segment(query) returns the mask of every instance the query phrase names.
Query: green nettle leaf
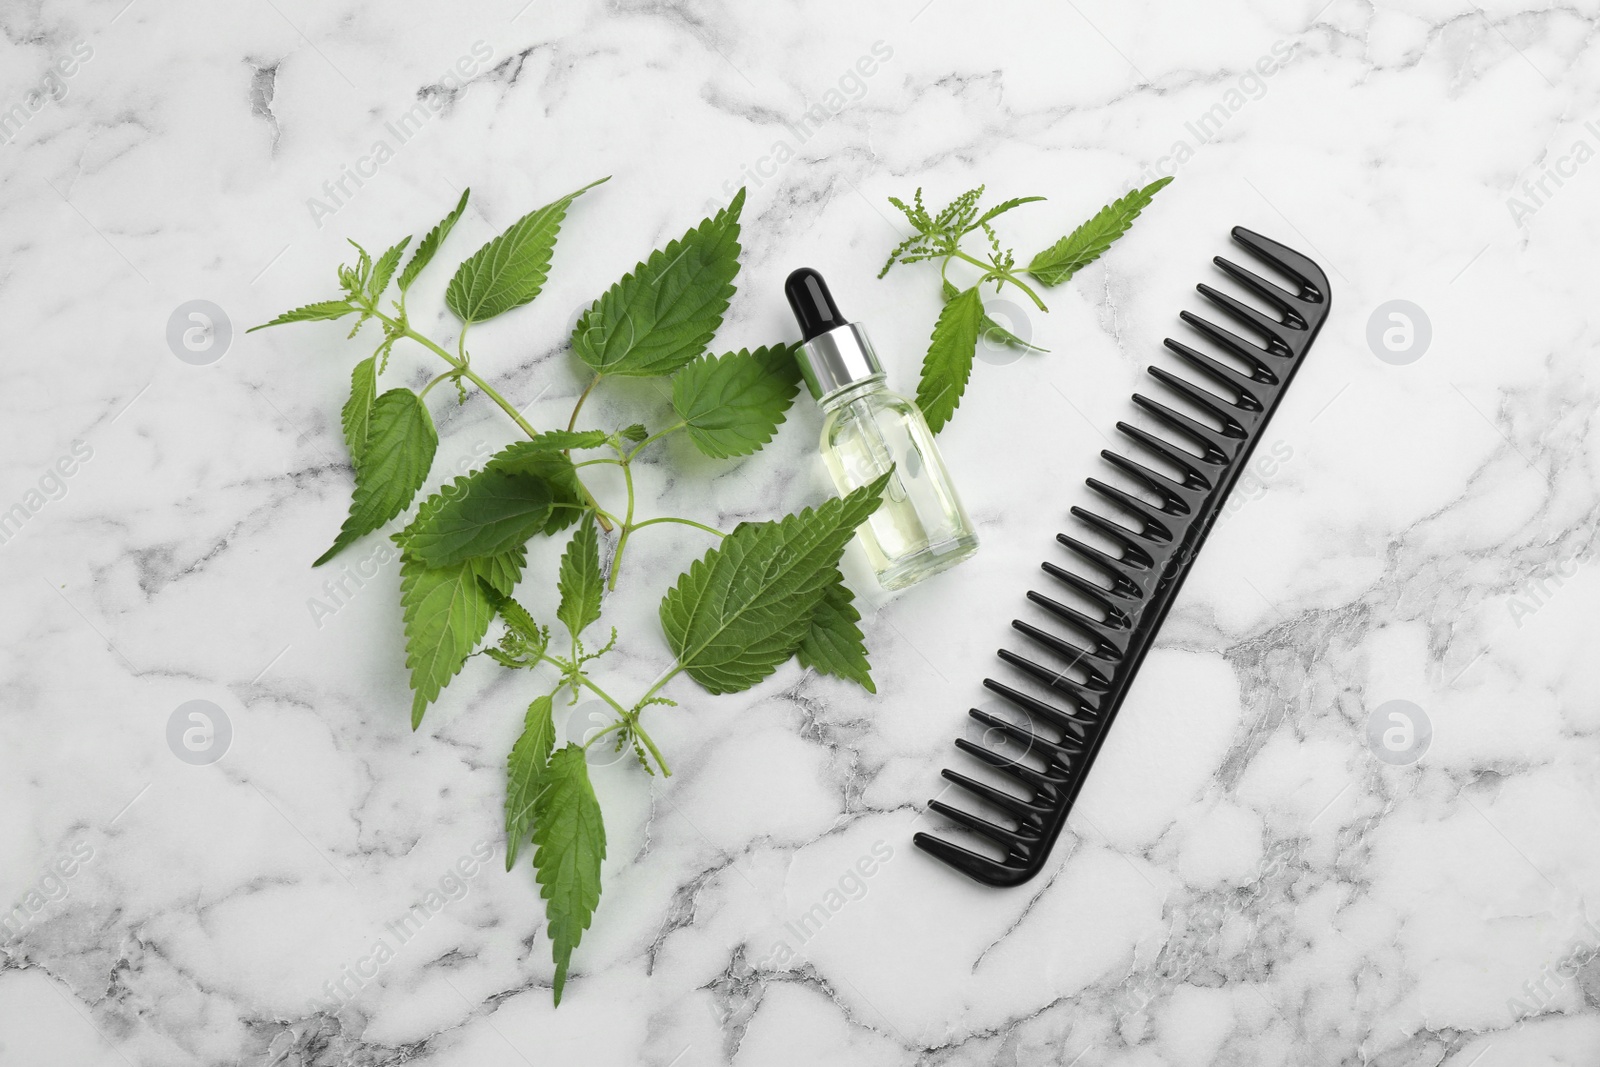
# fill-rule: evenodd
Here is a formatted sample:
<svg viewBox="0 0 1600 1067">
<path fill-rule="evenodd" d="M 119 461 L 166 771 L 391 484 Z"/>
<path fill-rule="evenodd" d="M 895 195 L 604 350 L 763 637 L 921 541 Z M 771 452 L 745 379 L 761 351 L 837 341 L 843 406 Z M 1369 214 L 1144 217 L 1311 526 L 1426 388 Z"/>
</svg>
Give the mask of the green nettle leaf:
<svg viewBox="0 0 1600 1067">
<path fill-rule="evenodd" d="M 570 339 L 574 353 L 593 370 L 603 374 L 646 377 L 670 374 L 702 353 L 718 328 L 735 289 L 732 283 L 739 270 L 739 218 L 746 195 L 742 188 L 727 208 L 648 257 L 592 304 L 579 320 Z"/>
<path fill-rule="evenodd" d="M 781 345 L 697 359 L 673 375 L 672 403 L 679 417 L 686 423 L 688 435 L 701 452 L 716 459 L 751 454 L 771 440 L 798 390 L 799 371 L 789 347 Z"/>
<path fill-rule="evenodd" d="M 533 535 L 542 532 L 548 522 L 552 497 L 549 484 L 536 475 L 493 468 L 458 477 L 429 500 L 399 538 L 407 553 L 428 567 L 444 567 L 478 557 L 494 555 L 524 545 Z"/>
<path fill-rule="evenodd" d="M 555 967 L 553 989 L 555 1005 L 559 1005 L 573 951 L 590 923 L 601 894 L 601 867 L 606 854 L 606 838 L 601 811 L 590 783 L 584 748 L 570 743 L 549 756 L 536 802 L 532 838 L 536 849 L 534 861 L 546 911 Z"/>
<path fill-rule="evenodd" d="M 545 695 L 534 699 L 526 714 L 523 733 L 515 744 L 508 758 L 508 775 L 505 818 L 507 841 L 506 870 L 512 870 L 522 843 L 527 839 L 532 828 L 536 802 L 555 737 L 552 696 Z"/>
<path fill-rule="evenodd" d="M 825 674 L 856 682 L 871 693 L 876 693 L 863 636 L 857 624 L 860 620 L 860 614 L 853 604 L 854 595 L 844 582 L 842 574 L 835 567 L 821 599 L 810 620 L 810 626 L 798 649 L 798 659 L 801 665 Z"/>
<path fill-rule="evenodd" d="M 962 291 L 944 305 L 933 331 L 929 349 L 925 357 L 916 397 L 931 429 L 937 434 L 948 422 L 959 404 L 970 374 L 983 317 L 981 298 L 977 286 Z"/>
<path fill-rule="evenodd" d="M 283 313 L 270 321 L 250 328 L 247 332 L 251 332 L 282 324 L 297 322 L 336 320 L 359 310 L 347 300 L 330 300 L 305 305 Z"/>
<path fill-rule="evenodd" d="M 1028 196 L 1006 200 L 989 209 L 967 228 L 968 231 L 982 227 L 995 218 L 1017 207 L 1027 203 L 1043 201 L 1047 198 L 1040 196 Z"/>
<path fill-rule="evenodd" d="M 352 372 L 350 395 L 342 410 L 341 419 L 344 435 L 353 464 L 358 464 L 366 449 L 372 411 L 376 400 L 376 357 L 370 357 L 357 363 Z"/>
<path fill-rule="evenodd" d="M 1049 351 L 1024 340 L 1000 325 L 985 312 L 981 322 L 980 336 L 999 343 L 1029 351 L 1044 353 Z M 951 281 L 943 280 L 943 300 L 948 303 L 961 293 Z"/>
<path fill-rule="evenodd" d="M 355 470 L 356 482 L 349 513 L 333 546 L 312 564 L 318 567 L 362 536 L 379 528 L 406 509 L 425 479 L 433 461 L 438 441 L 436 429 L 420 397 L 409 389 L 399 388 L 383 393 L 372 405 L 364 451 L 357 456 Z"/>
<path fill-rule="evenodd" d="M 465 323 L 481 322 L 532 301 L 542 290 L 559 230 L 569 206 L 582 193 L 609 179 L 601 179 L 524 216 L 460 265 L 446 291 L 446 304 Z"/>
<path fill-rule="evenodd" d="M 525 443 L 534 446 L 541 451 L 564 451 L 574 449 L 588 449 L 602 447 L 608 442 L 609 436 L 605 431 L 597 430 L 570 431 L 564 430 L 549 430 L 541 433 L 536 437 Z"/>
<path fill-rule="evenodd" d="M 1053 286 L 1069 280 L 1076 272 L 1096 259 L 1125 232 L 1158 192 L 1174 179 L 1168 175 L 1141 189 L 1136 189 L 1101 210 L 1069 235 L 1035 256 L 1027 268 L 1028 272 L 1047 286 Z"/>
<path fill-rule="evenodd" d="M 470 188 L 463 191 L 455 208 L 422 239 L 400 275 L 399 287 L 402 292 L 407 291 L 423 269 L 427 267 L 443 242 L 463 213 L 470 194 Z"/>
<path fill-rule="evenodd" d="M 633 423 L 619 431 L 619 435 L 624 439 L 634 443 L 640 443 L 648 438 L 649 432 L 643 423 Z"/>
<path fill-rule="evenodd" d="M 683 669 L 711 694 L 740 691 L 759 683 L 799 649 L 811 628 L 813 615 L 836 574 L 839 559 L 858 526 L 879 507 L 881 493 L 889 477 L 888 472 L 869 485 L 776 522 L 744 523 L 683 574 L 661 603 L 660 616 L 667 638 Z"/>
<path fill-rule="evenodd" d="M 401 257 L 411 241 L 411 237 L 407 236 L 381 254 L 374 263 L 367 290 L 369 298 L 375 302 L 382 296 L 399 265 Z"/>
<path fill-rule="evenodd" d="M 487 585 L 496 609 L 511 631 L 528 642 L 537 643 L 542 641 L 544 632 L 525 608 L 508 594 L 502 594 L 494 585 Z"/>
<path fill-rule="evenodd" d="M 484 653 L 501 665 L 510 669 L 524 669 L 536 667 L 543 661 L 548 647 L 549 628 L 539 626 L 522 605 L 481 578 L 479 584 L 507 626 L 498 646 L 484 649 Z"/>
<path fill-rule="evenodd" d="M 441 568 L 430 568 L 408 553 L 401 553 L 401 594 L 406 642 L 406 663 L 413 692 L 412 729 L 419 727 L 425 711 L 464 664 L 486 633 L 495 613 L 494 590 L 507 597 L 519 580 L 526 561 L 525 549 L 520 547 L 497 555 L 475 559 Z"/>
<path fill-rule="evenodd" d="M 590 447 L 584 444 L 571 442 L 571 435 L 564 431 L 547 431 L 530 440 L 515 443 L 490 458 L 485 469 L 537 476 L 547 482 L 551 495 L 551 511 L 542 531 L 550 537 L 576 522 L 590 505 L 572 462 L 565 452 L 567 448 Z M 600 431 L 581 431 L 581 435 Z"/>
<path fill-rule="evenodd" d="M 569 542 L 561 558 L 558 581 L 560 600 L 557 616 L 574 638 L 601 616 L 602 578 L 599 561 L 598 536 L 593 512 L 585 515 L 582 523 Z"/>
</svg>

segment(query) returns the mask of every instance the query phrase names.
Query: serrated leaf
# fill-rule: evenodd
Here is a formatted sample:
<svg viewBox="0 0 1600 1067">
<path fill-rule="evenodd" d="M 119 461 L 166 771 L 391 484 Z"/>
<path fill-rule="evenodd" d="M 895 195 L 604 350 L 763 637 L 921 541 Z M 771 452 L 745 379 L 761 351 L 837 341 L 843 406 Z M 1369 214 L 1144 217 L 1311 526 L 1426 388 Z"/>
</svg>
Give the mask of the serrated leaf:
<svg viewBox="0 0 1600 1067">
<path fill-rule="evenodd" d="M 313 563 L 320 566 L 362 536 L 378 529 L 408 507 L 430 470 L 438 444 L 436 429 L 419 395 L 401 387 L 378 396 L 371 410 L 364 450 L 357 458 L 355 469 L 356 484 L 349 513 L 333 546 Z"/>
<path fill-rule="evenodd" d="M 410 245 L 411 237 L 407 236 L 380 255 L 373 265 L 367 291 L 371 300 L 376 302 L 388 287 L 405 249 Z"/>
<path fill-rule="evenodd" d="M 634 423 L 620 430 L 619 435 L 625 440 L 635 443 L 641 443 L 649 437 L 649 430 L 641 423 Z"/>
<path fill-rule="evenodd" d="M 485 588 L 495 608 L 511 631 L 526 641 L 532 643 L 543 643 L 543 632 L 526 608 L 508 594 L 503 593 L 494 586 L 484 581 Z"/>
<path fill-rule="evenodd" d="M 775 522 L 744 523 L 685 572 L 661 602 L 660 617 L 669 642 L 683 669 L 711 694 L 740 691 L 757 684 L 797 651 L 810 628 L 812 617 L 857 526 L 876 510 L 888 473 L 867 486 Z"/>
<path fill-rule="evenodd" d="M 536 849 L 534 859 L 541 895 L 546 900 L 547 928 L 555 964 L 553 991 L 555 1005 L 559 1005 L 573 952 L 589 925 L 601 894 L 601 867 L 606 854 L 606 839 L 601 810 L 593 792 L 583 747 L 570 743 L 552 754 L 546 765 L 542 787 L 537 797 L 532 837 Z"/>
<path fill-rule="evenodd" d="M 549 451 L 565 451 L 575 449 L 586 449 L 602 447 L 608 442 L 609 436 L 605 431 L 597 430 L 570 431 L 564 430 L 549 430 L 541 433 L 528 443 L 536 445 L 539 449 Z"/>
<path fill-rule="evenodd" d="M 788 345 L 737 351 L 717 357 L 700 357 L 673 375 L 672 403 L 677 414 L 686 424 L 690 438 L 701 452 L 716 459 L 751 454 L 771 440 L 798 390 L 799 371 Z"/>
<path fill-rule="evenodd" d="M 495 555 L 523 545 L 534 535 L 543 531 L 549 518 L 552 495 L 549 485 L 537 475 L 491 468 L 458 477 L 430 498 L 398 539 L 408 553 L 429 567 L 444 567 L 478 557 Z"/>
<path fill-rule="evenodd" d="M 525 716 L 524 729 L 509 755 L 505 818 L 505 829 L 507 837 L 506 870 L 512 870 L 522 843 L 527 840 L 533 824 L 535 804 L 555 738 L 552 696 L 537 697 L 531 704 Z"/>
<path fill-rule="evenodd" d="M 470 560 L 444 568 L 429 568 L 407 553 L 401 553 L 401 595 L 406 643 L 406 660 L 413 696 L 412 729 L 419 727 L 425 711 L 464 664 L 484 636 L 495 614 L 494 589 L 507 596 L 519 580 L 526 561 L 525 549 L 519 547 L 500 555 Z"/>
<path fill-rule="evenodd" d="M 440 246 L 464 212 L 470 193 L 470 188 L 463 191 L 455 208 L 422 239 L 400 275 L 399 287 L 402 292 L 407 291 L 422 270 L 428 266 Z"/>
<path fill-rule="evenodd" d="M 568 543 L 560 561 L 558 583 L 560 598 L 556 616 L 576 639 L 587 626 L 598 620 L 601 612 L 602 576 L 600 569 L 597 531 L 593 512 L 585 515 L 582 523 Z"/>
<path fill-rule="evenodd" d="M 564 450 L 569 447 L 586 447 L 569 444 L 565 431 L 547 431 L 528 441 L 517 442 L 491 457 L 485 468 L 535 475 L 543 479 L 550 488 L 552 500 L 550 513 L 543 530 L 548 537 L 577 522 L 589 505 L 575 468 Z"/>
<path fill-rule="evenodd" d="M 346 300 L 330 300 L 305 305 L 283 313 L 270 321 L 250 328 L 247 333 L 286 323 L 314 321 L 330 321 L 339 319 L 358 310 Z"/>
<path fill-rule="evenodd" d="M 1047 353 L 1049 350 L 1024 340 L 1000 325 L 985 312 L 982 319 L 980 333 L 980 338 L 988 338 L 1003 344 L 1029 351 Z M 942 284 L 943 288 L 943 300 L 948 303 L 962 292 L 951 282 L 944 280 Z"/>
<path fill-rule="evenodd" d="M 504 232 L 487 243 L 459 266 L 447 289 L 446 304 L 465 323 L 481 322 L 532 301 L 542 290 L 560 227 L 569 206 L 582 193 L 607 180 L 603 178 L 525 215 Z"/>
<path fill-rule="evenodd" d="M 576 324 L 571 341 L 574 353 L 593 370 L 603 374 L 630 376 L 658 376 L 672 373 L 702 353 L 720 325 L 735 288 L 732 283 L 739 270 L 739 217 L 746 196 L 742 188 L 727 208 L 650 255 L 591 305 Z"/>
<path fill-rule="evenodd" d="M 796 654 L 801 665 L 825 674 L 856 682 L 871 693 L 876 693 L 862 633 L 858 626 L 861 616 L 853 604 L 854 595 L 845 583 L 842 575 L 836 566 L 810 621 L 810 626 Z"/>
<path fill-rule="evenodd" d="M 350 395 L 341 412 L 342 429 L 353 464 L 358 464 L 365 451 L 369 432 L 371 413 L 376 400 L 376 357 L 370 357 L 357 363 L 352 371 Z"/>
<path fill-rule="evenodd" d="M 985 225 L 1000 215 L 1026 203 L 1043 201 L 1047 198 L 1040 196 L 1029 196 L 1006 200 L 989 209 L 967 228 L 967 232 Z"/>
<path fill-rule="evenodd" d="M 960 401 L 970 375 L 983 314 L 981 298 L 977 286 L 962 291 L 945 304 L 935 325 L 923 364 L 916 399 L 931 429 L 937 433 L 948 423 Z"/>
<path fill-rule="evenodd" d="M 1158 192 L 1174 179 L 1168 175 L 1141 189 L 1136 189 L 1103 208 L 1094 216 L 1056 244 L 1034 256 L 1026 270 L 1046 286 L 1054 286 L 1071 278 L 1076 272 L 1096 259 L 1125 232 Z"/>
</svg>

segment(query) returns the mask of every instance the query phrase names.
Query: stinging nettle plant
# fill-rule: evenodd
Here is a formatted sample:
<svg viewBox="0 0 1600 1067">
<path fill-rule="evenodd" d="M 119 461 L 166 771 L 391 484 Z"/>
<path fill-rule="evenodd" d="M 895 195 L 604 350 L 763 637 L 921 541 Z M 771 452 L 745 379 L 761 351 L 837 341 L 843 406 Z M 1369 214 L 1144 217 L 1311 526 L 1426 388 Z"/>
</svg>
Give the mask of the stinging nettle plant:
<svg viewBox="0 0 1600 1067">
<path fill-rule="evenodd" d="M 508 670 L 540 670 L 549 690 L 533 698 L 508 759 L 505 816 L 507 870 L 530 840 L 555 964 L 552 996 L 559 1005 L 572 956 L 598 905 L 607 840 L 585 753 L 594 745 L 630 750 L 647 773 L 672 773 L 640 718 L 652 706 L 677 704 L 660 690 L 682 672 L 712 695 L 747 690 L 788 661 L 874 689 L 854 599 L 837 566 L 855 530 L 876 508 L 886 479 L 774 521 L 744 522 L 728 533 L 687 517 L 637 515 L 632 464 L 649 447 L 680 431 L 707 457 L 728 458 L 752 454 L 771 440 L 798 390 L 792 345 L 706 354 L 734 294 L 744 190 L 724 209 L 655 252 L 597 298 L 578 320 L 570 340 L 572 353 L 591 374 L 564 429 L 537 430 L 473 368 L 465 340 L 470 327 L 533 301 L 543 287 L 567 209 L 602 179 L 525 215 L 459 265 L 444 300 L 461 323 L 452 347 L 437 342 L 411 326 L 406 301 L 411 286 L 436 255 L 467 207 L 469 190 L 401 265 L 410 236 L 375 257 L 356 244 L 357 262 L 337 270 L 343 296 L 296 308 L 259 327 L 357 317 L 350 338 L 371 321 L 382 331 L 375 351 L 355 365 L 341 419 L 356 481 L 347 519 L 316 567 L 406 512 L 427 479 L 439 441 L 425 399 L 447 381 L 464 404 L 470 384 L 495 403 L 526 436 L 424 499 L 394 539 L 401 552 L 401 598 L 414 727 L 471 656 L 481 652 Z M 616 647 L 616 627 L 602 643 L 592 639 L 606 589 L 615 588 L 631 536 L 657 524 L 681 524 L 704 532 L 717 542 L 679 577 L 660 603 L 659 619 L 676 661 L 661 679 L 628 704 L 594 681 L 591 665 Z M 640 422 L 614 429 L 576 428 L 585 401 L 604 378 L 669 378 L 672 416 L 653 434 Z M 527 565 L 527 544 L 573 528 L 555 571 L 560 637 L 512 598 Z M 560 697 L 574 704 L 585 690 L 608 705 L 615 718 L 580 742 L 556 748 L 554 712 Z M 376 387 L 398 342 L 412 342 L 446 365 L 422 390 Z M 619 467 L 627 496 L 621 508 L 604 508 L 582 480 L 585 467 Z M 608 565 L 601 564 L 602 531 L 615 539 Z M 504 626 L 498 641 L 480 648 L 497 616 Z"/>
<path fill-rule="evenodd" d="M 921 372 L 916 398 L 932 430 L 937 433 L 951 420 L 967 387 L 980 335 L 1007 345 L 1043 352 L 1004 328 L 986 314 L 980 292 L 982 284 L 993 281 L 999 293 L 1007 283 L 1016 286 L 1042 312 L 1049 311 L 1037 292 L 1020 276 L 1024 273 L 1048 288 L 1063 284 L 1082 268 L 1093 262 L 1124 234 L 1157 193 L 1174 179 L 1169 176 L 1130 192 L 1105 207 L 1063 239 L 1036 254 L 1025 268 L 1018 268 L 1012 249 L 1003 249 L 992 220 L 1021 205 L 1046 199 L 1037 195 L 1011 199 L 978 213 L 985 186 L 964 192 L 934 216 L 923 206 L 921 189 L 917 188 L 911 206 L 892 196 L 888 201 L 904 214 L 916 232 L 895 248 L 879 274 L 880 279 L 897 263 L 939 260 L 944 304 L 934 327 Z M 964 290 L 948 279 L 949 267 L 957 260 L 982 270 L 981 276 Z M 977 232 L 988 241 L 984 260 L 962 249 L 961 241 Z"/>
</svg>

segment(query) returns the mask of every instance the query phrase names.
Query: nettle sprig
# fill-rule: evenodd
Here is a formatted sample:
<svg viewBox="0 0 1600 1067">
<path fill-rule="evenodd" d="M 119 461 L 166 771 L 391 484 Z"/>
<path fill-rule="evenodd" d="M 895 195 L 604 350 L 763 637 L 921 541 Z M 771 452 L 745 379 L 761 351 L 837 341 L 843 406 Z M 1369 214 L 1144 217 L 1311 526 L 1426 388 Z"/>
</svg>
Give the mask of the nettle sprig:
<svg viewBox="0 0 1600 1067">
<path fill-rule="evenodd" d="M 922 369 L 916 399 L 935 433 L 949 423 L 967 387 L 980 335 L 999 343 L 1044 352 L 1003 327 L 985 312 L 980 292 L 981 285 L 992 281 L 998 294 L 1008 283 L 1020 290 L 1042 313 L 1049 310 L 1037 292 L 1021 277 L 1024 273 L 1047 288 L 1060 285 L 1107 250 L 1172 179 L 1166 176 L 1111 203 L 1065 237 L 1035 255 L 1024 269 L 1018 270 L 1013 250 L 1003 247 L 992 222 L 1018 206 L 1046 199 L 1035 195 L 1006 200 L 979 214 L 984 185 L 963 193 L 936 214 L 929 215 L 918 188 L 910 205 L 893 196 L 888 201 L 903 213 L 915 232 L 893 250 L 878 277 L 883 277 L 895 264 L 939 260 L 944 304 L 934 328 Z M 956 260 L 978 269 L 980 276 L 964 288 L 949 280 L 950 267 Z M 987 245 L 978 256 L 962 249 L 962 241 L 979 234 Z"/>
<path fill-rule="evenodd" d="M 441 344 L 411 326 L 406 303 L 411 286 L 439 251 L 466 209 L 469 194 L 406 255 L 408 236 L 375 257 L 356 244 L 356 261 L 337 270 L 342 296 L 296 308 L 263 325 L 356 318 L 351 337 L 372 321 L 382 333 L 372 354 L 355 365 L 341 419 L 355 480 L 347 519 L 316 567 L 406 512 L 429 477 L 439 440 L 425 400 L 436 386 L 449 382 L 464 403 L 472 386 L 499 407 L 525 436 L 425 498 L 393 540 L 401 547 L 401 598 L 414 727 L 474 654 L 545 679 L 508 758 L 505 815 L 508 871 L 528 841 L 545 906 L 554 961 L 553 996 L 559 1004 L 573 953 L 597 908 L 607 835 L 588 771 L 588 749 L 629 750 L 646 773 L 670 776 L 668 763 L 641 720 L 648 709 L 677 705 L 661 689 L 682 672 L 711 694 L 748 690 L 789 660 L 874 690 L 857 610 L 837 565 L 857 526 L 877 508 L 887 476 L 850 494 L 772 521 L 744 522 L 728 533 L 688 517 L 638 514 L 632 466 L 647 449 L 681 431 L 702 454 L 718 459 L 751 455 L 773 438 L 799 388 L 792 345 L 707 354 L 736 289 L 743 190 L 723 209 L 640 263 L 589 306 L 570 335 L 571 350 L 589 376 L 564 429 L 536 430 L 473 366 L 466 340 L 470 327 L 528 303 L 540 295 L 566 213 L 596 182 L 529 213 L 460 264 L 446 289 L 445 304 L 461 323 L 452 344 Z M 676 660 L 655 684 L 631 701 L 617 699 L 593 677 L 594 666 L 617 645 L 616 627 L 602 643 L 592 636 L 634 534 L 660 524 L 691 526 L 717 541 L 666 591 L 658 616 Z M 613 430 L 576 428 L 585 401 L 606 378 L 670 378 L 671 416 L 653 433 L 640 421 Z M 563 641 L 513 597 L 528 567 L 528 545 L 572 529 L 554 576 Z M 613 719 L 580 741 L 556 747 L 555 707 L 587 692 L 611 708 Z M 402 340 L 443 361 L 444 369 L 419 391 L 400 386 L 379 393 L 378 381 Z M 586 469 L 618 467 L 626 494 L 621 506 L 604 507 L 582 479 Z M 497 616 L 504 628 L 497 641 L 484 643 Z M 613 537 L 609 563 L 601 564 L 603 536 Z"/>
</svg>

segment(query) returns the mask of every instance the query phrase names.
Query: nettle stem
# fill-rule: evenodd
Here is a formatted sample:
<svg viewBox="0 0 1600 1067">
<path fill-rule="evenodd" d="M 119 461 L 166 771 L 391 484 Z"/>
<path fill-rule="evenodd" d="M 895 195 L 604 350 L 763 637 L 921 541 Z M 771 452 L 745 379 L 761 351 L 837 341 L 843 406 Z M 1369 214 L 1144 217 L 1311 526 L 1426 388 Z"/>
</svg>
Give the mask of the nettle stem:
<svg viewBox="0 0 1600 1067">
<path fill-rule="evenodd" d="M 951 255 L 984 270 L 985 274 L 978 284 L 993 278 L 1016 285 L 1020 289 L 1028 296 L 1040 311 L 1048 313 L 1048 308 L 1035 291 L 1012 272 L 997 270 L 994 265 L 980 260 L 956 248 Z"/>
<path fill-rule="evenodd" d="M 608 590 L 615 590 L 624 552 L 633 531 L 663 522 L 689 526 L 722 538 L 728 536 L 725 532 L 694 520 L 676 516 L 660 516 L 635 522 L 636 493 L 631 463 L 647 446 L 687 426 L 681 421 L 649 437 L 627 452 L 618 447 L 618 458 L 603 457 L 575 463 L 572 468 L 603 464 L 621 466 L 627 493 L 626 511 L 620 518 L 600 506 L 588 487 L 578 480 L 599 525 L 608 532 L 621 528 L 607 581 Z M 564 678 L 571 686 L 588 689 L 615 710 L 619 718 L 584 742 L 585 750 L 601 738 L 623 730 L 643 745 L 666 778 L 672 773 L 661 752 L 639 720 L 643 710 L 659 690 L 683 668 L 677 665 L 659 680 L 629 710 L 597 684 L 583 670 L 574 650 L 574 660 L 567 663 L 543 653 L 540 658 L 562 672 Z M 457 340 L 457 354 L 453 354 L 430 338 L 414 330 L 402 317 L 398 320 L 379 311 L 371 301 L 363 309 L 386 325 L 391 336 L 409 338 L 443 359 L 452 368 L 431 380 L 422 391 L 420 397 L 445 380 L 465 378 L 473 383 L 532 440 L 540 434 L 502 394 L 471 369 L 464 343 L 465 326 Z M 597 373 L 579 395 L 567 425 L 573 431 L 584 403 L 603 376 Z"/>
<path fill-rule="evenodd" d="M 364 310 L 388 326 L 393 334 L 411 339 L 433 352 L 452 366 L 450 377 L 464 377 L 475 385 L 493 402 L 502 409 L 521 430 L 531 439 L 539 437 L 538 432 L 506 398 L 470 368 L 464 347 L 465 326 L 458 340 L 459 356 L 453 355 L 430 338 L 417 332 L 406 322 L 397 320 L 378 310 L 373 302 L 364 304 Z M 578 478 L 578 484 L 590 504 L 595 510 L 600 527 L 608 532 L 613 531 L 612 523 L 601 509 L 589 488 Z M 426 388 L 431 389 L 440 379 L 436 379 Z"/>
</svg>

